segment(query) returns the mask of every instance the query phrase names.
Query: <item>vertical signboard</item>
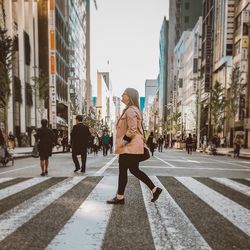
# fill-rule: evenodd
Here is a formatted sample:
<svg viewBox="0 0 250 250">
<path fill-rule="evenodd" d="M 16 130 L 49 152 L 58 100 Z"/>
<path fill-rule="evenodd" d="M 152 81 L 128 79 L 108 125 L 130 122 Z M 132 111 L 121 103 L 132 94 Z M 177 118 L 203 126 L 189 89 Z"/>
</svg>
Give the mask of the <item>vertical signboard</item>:
<svg viewBox="0 0 250 250">
<path fill-rule="evenodd" d="M 52 129 L 56 129 L 57 123 L 57 119 L 56 98 L 56 64 L 55 43 L 55 0 L 49 0 L 49 17 L 48 15 L 49 21 L 49 31 L 48 29 L 49 35 L 49 64 L 50 86 L 49 90 L 50 100 L 50 109 L 49 107 L 50 113 L 50 124 L 52 125 Z"/>
</svg>

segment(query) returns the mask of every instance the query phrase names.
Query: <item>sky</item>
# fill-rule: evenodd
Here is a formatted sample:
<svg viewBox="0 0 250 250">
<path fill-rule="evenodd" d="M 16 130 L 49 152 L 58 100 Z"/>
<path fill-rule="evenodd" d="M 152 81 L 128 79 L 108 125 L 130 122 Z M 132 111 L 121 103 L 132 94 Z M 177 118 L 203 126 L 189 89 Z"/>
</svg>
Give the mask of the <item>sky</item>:
<svg viewBox="0 0 250 250">
<path fill-rule="evenodd" d="M 165 15 L 168 20 L 168 12 L 169 0 L 96 0 L 98 8 L 96 11 L 93 0 L 91 2 L 91 79 L 93 90 L 93 95 L 96 95 L 96 75 L 97 71 L 109 71 L 114 95 L 120 96 L 126 87 L 136 88 L 143 97 L 145 93 L 145 79 L 156 79 L 159 72 L 159 47 L 160 29 Z"/>
</svg>

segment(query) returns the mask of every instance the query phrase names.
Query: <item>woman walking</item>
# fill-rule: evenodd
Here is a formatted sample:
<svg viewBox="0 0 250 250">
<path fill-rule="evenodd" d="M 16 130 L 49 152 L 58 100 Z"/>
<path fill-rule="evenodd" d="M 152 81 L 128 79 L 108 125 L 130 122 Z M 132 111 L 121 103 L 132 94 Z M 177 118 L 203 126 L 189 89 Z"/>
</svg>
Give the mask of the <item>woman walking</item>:
<svg viewBox="0 0 250 250">
<path fill-rule="evenodd" d="M 163 189 L 155 186 L 146 174 L 139 169 L 139 160 L 144 151 L 144 141 L 142 125 L 142 116 L 140 112 L 139 105 L 139 95 L 138 91 L 132 88 L 127 88 L 122 95 L 122 101 L 126 106 L 117 122 L 116 129 L 116 146 L 115 153 L 119 155 L 119 169 L 118 190 L 116 196 L 112 199 L 107 201 L 108 204 L 125 204 L 124 194 L 127 183 L 128 176 L 127 173 L 128 168 L 132 174 L 147 185 L 152 192 L 153 198 L 150 200 L 155 203 Z"/>
<path fill-rule="evenodd" d="M 156 146 L 156 140 L 154 136 L 154 133 L 151 131 L 147 141 L 147 144 L 151 152 L 152 156 L 154 155 L 154 151 Z"/>
<path fill-rule="evenodd" d="M 39 154 L 40 158 L 40 164 L 42 172 L 42 173 L 39 175 L 44 176 L 47 174 L 48 174 L 48 166 L 49 162 L 48 158 L 52 155 L 52 149 L 55 143 L 56 139 L 54 134 L 52 130 L 47 127 L 48 122 L 46 119 L 42 119 L 41 123 L 42 127 L 38 129 L 37 133 L 38 147 Z"/>
</svg>

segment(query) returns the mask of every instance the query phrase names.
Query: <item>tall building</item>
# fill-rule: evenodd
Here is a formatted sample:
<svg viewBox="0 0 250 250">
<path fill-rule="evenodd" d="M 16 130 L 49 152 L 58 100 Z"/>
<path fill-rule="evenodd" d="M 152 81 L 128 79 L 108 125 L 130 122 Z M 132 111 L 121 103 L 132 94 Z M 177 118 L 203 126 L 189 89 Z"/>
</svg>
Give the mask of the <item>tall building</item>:
<svg viewBox="0 0 250 250">
<path fill-rule="evenodd" d="M 175 48 L 175 60 L 174 69 L 175 67 L 174 77 L 176 80 L 176 87 L 175 85 L 176 93 L 176 102 L 172 103 L 178 105 L 173 107 L 173 110 L 178 110 L 181 114 L 180 119 L 181 123 L 179 134 L 186 135 L 186 137 L 189 133 L 196 134 L 197 126 L 198 112 L 197 107 L 197 103 L 199 83 L 199 71 L 198 69 L 199 53 L 201 46 L 200 39 L 202 32 L 202 18 L 201 16 L 192 31 L 184 31 L 180 39 Z"/>
<path fill-rule="evenodd" d="M 2 115 L 1 117 L 1 121 L 4 125 L 7 132 L 13 132 L 18 139 L 19 145 L 24 146 L 29 145 L 29 139 L 28 135 L 30 135 L 33 128 L 37 126 L 40 118 L 38 112 L 36 112 L 37 108 L 37 94 L 33 79 L 37 74 L 38 58 L 38 36 L 37 1 L 33 0 L 27 1 L 22 0 L 14 1 L 5 0 L 1 2 L 2 6 L 1 10 L 4 10 L 5 19 L 2 12 L 2 19 L 1 26 L 8 30 L 8 35 L 14 40 L 14 56 L 12 68 L 10 76 L 10 95 L 7 110 L 7 122 Z"/>
<path fill-rule="evenodd" d="M 145 82 L 145 107 L 143 115 L 144 125 L 144 129 L 147 130 L 151 129 L 150 126 L 150 121 L 152 117 L 152 108 L 156 98 L 157 98 L 158 92 L 158 80 L 156 79 L 147 79 Z M 153 115 L 157 115 L 158 117 L 158 113 Z"/>
<path fill-rule="evenodd" d="M 50 0 L 38 1 L 39 42 L 39 67 L 45 74 L 49 76 L 49 101 L 45 102 L 48 113 L 48 118 L 53 129 L 57 128 L 57 115 L 65 119 L 69 120 L 72 115 L 78 113 L 83 113 L 85 104 L 86 74 L 86 2 L 76 0 L 72 1 Z"/>
<path fill-rule="evenodd" d="M 166 17 L 164 17 L 160 33 L 160 39 L 159 44 L 160 48 L 159 69 L 158 83 L 159 99 L 158 101 L 159 105 L 159 119 L 161 127 L 164 122 L 166 118 L 167 112 L 166 114 L 167 98 L 167 86 L 168 70 L 167 72 L 168 64 L 168 45 L 169 21 L 166 20 Z M 161 130 L 160 133 L 162 132 Z"/>
<path fill-rule="evenodd" d="M 145 97 L 140 97 L 140 111 L 143 112 L 145 107 Z"/>
<path fill-rule="evenodd" d="M 214 34 L 214 12 L 215 14 L 214 5 L 214 0 L 203 0 L 202 15 L 203 19 L 202 30 L 202 42 L 201 65 L 201 99 L 202 111 L 204 118 L 201 122 L 201 126 L 203 129 L 201 132 L 201 136 L 206 135 L 209 139 L 211 136 L 211 123 L 210 104 L 209 106 L 210 100 L 210 94 L 212 85 L 213 69 L 213 48 L 214 42 L 213 44 Z"/>
<path fill-rule="evenodd" d="M 169 9 L 169 23 L 168 46 L 168 62 L 167 69 L 168 73 L 167 88 L 167 94 L 166 101 L 167 105 L 173 101 L 174 83 L 174 49 L 184 31 L 189 31 L 193 29 L 199 18 L 202 14 L 202 0 L 170 0 Z"/>
<path fill-rule="evenodd" d="M 230 84 L 230 78 L 232 71 L 232 62 L 233 46 L 234 26 L 234 22 L 235 0 L 214 0 L 214 23 L 213 46 L 213 70 L 212 89 L 216 82 L 219 82 L 224 89 L 225 97 Z M 224 123 L 221 123 L 221 121 L 225 120 L 223 116 L 226 114 L 221 114 L 221 117 L 217 117 L 220 124 L 212 124 L 213 128 L 217 130 L 216 133 L 220 133 L 221 137 L 227 136 L 226 137 L 230 136 L 226 131 L 226 127 Z"/>
<path fill-rule="evenodd" d="M 116 117 L 115 118 L 116 112 L 113 97 L 112 90 L 112 86 L 111 84 L 109 72 L 97 72 L 97 96 L 96 107 L 97 119 L 104 125 L 108 127 L 111 131 L 113 130 Z"/>
<path fill-rule="evenodd" d="M 231 132 L 231 144 L 233 141 L 233 128 L 235 131 L 234 137 L 237 133 L 243 135 L 244 142 L 244 146 L 248 148 L 250 147 L 250 59 L 249 61 L 250 49 L 249 43 L 250 35 L 250 1 L 241 0 L 237 0 L 235 3 L 235 15 L 234 22 L 235 20 L 234 38 L 233 61 L 233 67 L 239 67 L 241 74 L 242 81 L 240 82 L 245 86 L 244 90 L 239 98 L 239 107 L 234 122 L 230 127 L 228 132 Z M 233 124 L 236 126 L 234 128 Z"/>
</svg>

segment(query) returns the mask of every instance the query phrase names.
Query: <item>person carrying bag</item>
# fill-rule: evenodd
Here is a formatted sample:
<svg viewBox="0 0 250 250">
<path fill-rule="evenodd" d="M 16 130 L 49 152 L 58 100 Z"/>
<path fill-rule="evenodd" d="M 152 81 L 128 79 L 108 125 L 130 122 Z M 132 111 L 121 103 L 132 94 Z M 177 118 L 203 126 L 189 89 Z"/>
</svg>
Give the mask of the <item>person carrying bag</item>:
<svg viewBox="0 0 250 250">
<path fill-rule="evenodd" d="M 147 185 L 152 192 L 152 197 L 151 201 L 154 202 L 158 199 L 162 191 L 162 189 L 156 186 L 144 172 L 139 169 L 139 162 L 145 159 L 148 159 L 149 152 L 145 145 L 143 133 L 142 122 L 142 116 L 140 112 L 139 105 L 139 95 L 138 91 L 132 88 L 127 88 L 122 95 L 122 101 L 126 106 L 122 114 L 118 120 L 116 127 L 116 144 L 115 153 L 119 155 L 119 167 L 118 188 L 116 196 L 112 199 L 107 201 L 108 204 L 124 204 L 125 202 L 124 194 L 127 183 L 128 177 L 127 170 L 129 169 L 132 174 Z"/>
</svg>

